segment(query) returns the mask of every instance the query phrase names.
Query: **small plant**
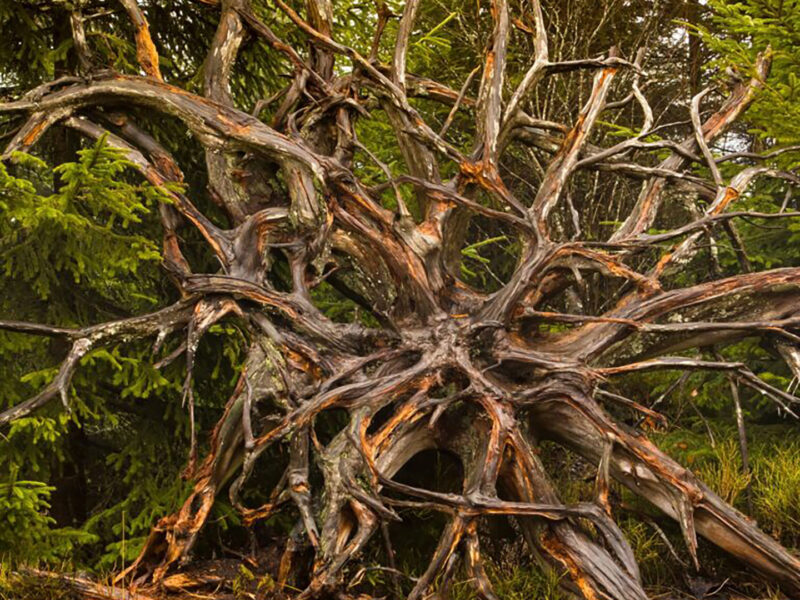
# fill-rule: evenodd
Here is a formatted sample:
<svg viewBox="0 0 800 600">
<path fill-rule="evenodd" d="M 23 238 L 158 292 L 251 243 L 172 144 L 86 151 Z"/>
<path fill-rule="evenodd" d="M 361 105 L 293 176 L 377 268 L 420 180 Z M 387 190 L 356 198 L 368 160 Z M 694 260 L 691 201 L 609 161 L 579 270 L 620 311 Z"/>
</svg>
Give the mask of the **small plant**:
<svg viewBox="0 0 800 600">
<path fill-rule="evenodd" d="M 238 600 L 252 597 L 249 591 L 253 586 L 253 582 L 256 580 L 256 576 L 248 569 L 244 565 L 240 565 L 239 570 L 231 585 L 234 598 Z"/>
<path fill-rule="evenodd" d="M 49 500 L 53 488 L 41 482 L 16 480 L 9 483 L 0 482 L 0 559 L 4 565 L 8 561 L 31 561 L 35 560 L 54 561 L 68 554 L 73 548 L 75 544 L 93 541 L 95 536 L 72 528 L 54 528 L 55 521 L 48 513 L 50 507 Z"/>
</svg>

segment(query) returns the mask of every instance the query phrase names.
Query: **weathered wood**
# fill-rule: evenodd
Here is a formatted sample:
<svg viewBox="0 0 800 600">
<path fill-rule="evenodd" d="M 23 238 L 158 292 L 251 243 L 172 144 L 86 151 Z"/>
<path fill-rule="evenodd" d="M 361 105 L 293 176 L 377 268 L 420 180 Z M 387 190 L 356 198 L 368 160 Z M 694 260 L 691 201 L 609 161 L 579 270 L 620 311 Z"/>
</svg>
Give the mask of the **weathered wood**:
<svg viewBox="0 0 800 600">
<path fill-rule="evenodd" d="M 542 3 L 533 1 L 533 30 L 511 14 L 506 0 L 491 1 L 492 32 L 477 100 L 467 97 L 471 74 L 460 91 L 409 73 L 406 66 L 420 1 L 406 1 L 389 66 L 377 63 L 378 43 L 391 16 L 383 3 L 369 59 L 337 40 L 330 0 L 306 0 L 305 17 L 281 0 L 273 4 L 306 37 L 307 53 L 285 43 L 241 0 L 207 1 L 219 8 L 219 24 L 205 62 L 202 96 L 163 81 L 145 15 L 134 0 L 121 0 L 135 27 L 137 54 L 144 76 L 118 75 L 62 80 L 0 105 L 0 112 L 28 118 L 3 153 L 28 149 L 58 123 L 119 147 L 144 178 L 156 185 L 183 180 L 180 168 L 168 152 L 118 107 L 128 104 L 179 119 L 204 147 L 210 188 L 230 226 L 215 226 L 184 193 L 168 192 L 173 204 L 163 207 L 165 265 L 183 301 L 152 314 L 76 330 L 0 320 L 0 329 L 67 339 L 73 345 L 58 374 L 39 394 L 0 413 L 0 427 L 66 394 L 82 355 L 105 343 L 155 337 L 157 347 L 178 330 L 186 339 L 163 364 L 186 352 L 185 400 L 191 415 L 193 359 L 203 332 L 227 315 L 237 314 L 251 342 L 238 384 L 211 435 L 208 454 L 197 462 L 195 440 L 186 473 L 194 487 L 180 509 L 155 524 L 140 555 L 117 581 L 155 581 L 176 589 L 192 582 L 170 574 L 191 552 L 219 493 L 228 485 L 231 502 L 249 525 L 291 505 L 299 517 L 281 561 L 277 583 L 285 585 L 303 548 L 314 554 L 314 567 L 301 599 L 345 592 L 345 571 L 380 529 L 391 561 L 387 522 L 399 519 L 398 506 L 441 511 L 449 517 L 429 564 L 408 597 L 423 598 L 438 579 L 450 577 L 462 559 L 478 596 L 495 600 L 484 566 L 477 526 L 483 515 L 502 515 L 518 519 L 531 550 L 545 568 L 565 570 L 584 598 L 646 599 L 632 551 L 612 518 L 608 479 L 613 477 L 678 521 L 695 562 L 698 532 L 791 593 L 800 595 L 800 562 L 648 441 L 623 429 L 593 400 L 601 380 L 623 373 L 656 368 L 717 369 L 769 396 L 790 412 L 798 399 L 761 381 L 742 364 L 672 356 L 673 352 L 759 335 L 779 335 L 781 355 L 798 371 L 800 268 L 750 272 L 685 288 L 665 289 L 670 268 L 693 257 L 707 228 L 738 217 L 793 218 L 798 216 L 729 211 L 756 176 L 795 178 L 764 166 L 746 168 L 725 183 L 709 146 L 748 106 L 769 71 L 770 55 L 760 56 L 754 79 L 739 83 L 721 107 L 701 123 L 698 94 L 690 110 L 695 133 L 682 142 L 643 140 L 659 127 L 639 85 L 641 54 L 634 64 L 616 56 L 550 63 Z M 645 178 L 644 188 L 629 216 L 608 241 L 562 240 L 552 226 L 575 171 Z M 294 70 L 288 87 L 268 101 L 283 98 L 269 125 L 237 106 L 229 88 L 239 48 L 252 34 L 289 60 Z M 460 278 L 459 259 L 471 217 L 499 222 L 513 231 L 523 251 L 508 281 L 491 295 L 472 289 Z M 538 456 L 537 436 L 550 438 L 597 463 L 596 501 L 568 507 L 560 501 Z M 572 124 L 555 123 L 525 114 L 525 99 L 549 76 L 577 69 L 595 71 L 591 93 Z M 603 149 L 589 139 L 622 68 L 633 72 L 632 94 L 645 118 L 641 134 Z M 454 454 L 465 471 L 461 492 L 443 493 L 401 484 L 392 478 L 416 453 L 434 448 Z M 581 271 L 626 282 L 625 294 L 602 315 L 549 309 L 547 301 L 582 279 Z M 518 199 L 501 174 L 506 151 L 519 140 L 550 156 L 530 207 Z M 396 176 L 356 134 L 356 121 L 371 118 L 370 110 L 383 110 L 399 144 L 405 171 Z M 667 233 L 647 234 L 671 185 L 711 199 L 705 213 Z M 269 447 L 285 443 L 287 466 L 264 507 L 246 507 L 241 492 Z M 378 326 L 336 323 L 315 306 L 313 289 L 325 281 L 373 315 Z M 510 24 L 534 35 L 534 61 L 513 92 L 505 88 Z M 180 226 L 196 227 L 221 266 L 220 272 L 192 273 L 181 251 Z M 475 108 L 473 151 L 467 156 L 443 138 L 463 105 Z M 453 106 L 438 134 L 408 100 L 417 95 Z M 318 439 L 313 425 L 332 410 L 346 411 L 349 423 L 326 444 Z M 69 576 L 44 574 L 62 579 L 91 598 L 144 599 Z M 372 188 L 356 176 L 359 152 L 379 166 L 387 181 Z M 683 237 L 648 271 L 634 259 L 637 251 Z M 656 167 L 618 160 L 624 153 L 666 149 L 673 154 Z M 421 211 L 416 222 L 398 189 L 412 185 Z M 541 336 L 530 323 L 572 323 L 574 329 Z M 270 265 L 280 256 L 290 273 L 278 286 Z M 658 414 L 620 395 L 604 395 L 655 418 Z M 248 182 L 257 179 L 273 187 L 257 202 Z M 311 488 L 312 460 L 322 472 L 324 489 Z M 714 179 L 706 182 L 689 168 L 706 162 Z M 380 201 L 383 190 L 395 191 L 396 212 Z M 88 53 L 77 13 L 75 43 Z M 352 62 L 345 71 L 335 68 L 343 57 Z"/>
<path fill-rule="evenodd" d="M 122 588 L 104 585 L 83 577 L 74 576 L 63 573 L 53 572 L 30 568 L 25 568 L 17 575 L 12 573 L 12 577 L 16 576 L 26 580 L 38 580 L 46 584 L 58 584 L 78 594 L 87 600 L 155 600 L 154 596 L 130 591 Z"/>
</svg>

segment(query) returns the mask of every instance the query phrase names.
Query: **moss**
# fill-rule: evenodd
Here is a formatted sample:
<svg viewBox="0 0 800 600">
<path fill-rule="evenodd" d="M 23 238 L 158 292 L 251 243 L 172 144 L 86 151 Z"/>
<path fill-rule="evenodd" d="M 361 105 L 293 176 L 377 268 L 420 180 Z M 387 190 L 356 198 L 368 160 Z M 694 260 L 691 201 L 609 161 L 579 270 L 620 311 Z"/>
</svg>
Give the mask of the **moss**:
<svg viewBox="0 0 800 600">
<path fill-rule="evenodd" d="M 55 580 L 50 581 L 39 578 L 31 578 L 14 573 L 10 573 L 0 566 L 0 600 L 80 600 L 78 595 L 62 582 Z"/>
</svg>

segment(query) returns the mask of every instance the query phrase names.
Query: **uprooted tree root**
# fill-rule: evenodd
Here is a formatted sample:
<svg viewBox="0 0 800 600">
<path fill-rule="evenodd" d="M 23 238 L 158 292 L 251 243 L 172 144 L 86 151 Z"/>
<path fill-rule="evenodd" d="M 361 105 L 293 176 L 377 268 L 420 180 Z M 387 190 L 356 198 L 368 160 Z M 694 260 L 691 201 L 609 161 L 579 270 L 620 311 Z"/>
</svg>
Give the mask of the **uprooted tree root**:
<svg viewBox="0 0 800 600">
<path fill-rule="evenodd" d="M 375 536 L 383 536 L 390 561 L 393 554 L 387 526 L 403 507 L 439 511 L 448 519 L 426 568 L 407 598 L 415 600 L 463 566 L 480 598 L 495 599 L 483 564 L 478 522 L 488 514 L 514 517 L 542 567 L 568 571 L 575 592 L 589 598 L 646 599 L 633 551 L 611 515 L 608 484 L 615 479 L 677 520 L 695 564 L 698 533 L 793 594 L 800 594 L 800 561 L 642 436 L 618 424 L 596 399 L 605 381 L 623 373 L 653 369 L 717 369 L 771 397 L 789 412 L 796 398 L 761 381 L 744 364 L 683 358 L 668 353 L 769 333 L 796 370 L 800 268 L 746 274 L 665 292 L 661 280 L 694 255 L 707 228 L 740 214 L 725 211 L 757 176 L 784 176 L 765 167 L 745 168 L 728 183 L 687 176 L 690 164 L 709 160 L 708 145 L 742 113 L 767 74 L 770 56 L 761 56 L 754 79 L 739 82 L 723 105 L 701 123 L 698 95 L 692 105 L 694 132 L 657 167 L 608 160 L 647 146 L 643 140 L 653 125 L 653 114 L 638 86 L 640 66 L 617 57 L 557 64 L 549 60 L 542 11 L 535 1 L 535 63 L 506 104 L 502 94 L 509 16 L 505 0 L 492 1 L 494 28 L 477 100 L 406 73 L 405 58 L 419 0 L 408 0 L 399 27 L 393 64 L 388 68 L 333 40 L 328 2 L 311 0 L 307 22 L 280 0 L 274 2 L 308 37 L 313 49 L 308 64 L 238 0 L 222 0 L 219 28 L 206 64 L 204 97 L 162 82 L 142 14 L 131 1 L 144 77 L 117 75 L 79 83 L 55 83 L 0 109 L 30 115 L 6 151 L 27 149 L 56 122 L 94 138 L 107 134 L 153 184 L 180 180 L 180 170 L 162 147 L 124 115 L 110 116 L 97 108 L 125 102 L 177 117 L 206 145 L 209 181 L 234 226 L 226 231 L 214 225 L 180 192 L 171 192 L 173 204 L 162 207 L 165 262 L 184 299 L 154 314 L 74 330 L 3 321 L 4 329 L 67 338 L 73 345 L 56 378 L 41 393 L 1 414 L 3 424 L 66 394 L 73 371 L 89 350 L 112 342 L 187 331 L 185 398 L 193 421 L 192 365 L 197 344 L 211 325 L 232 314 L 248 326 L 251 344 L 240 380 L 212 434 L 209 453 L 199 462 L 194 435 L 189 468 L 195 488 L 180 510 L 156 523 L 138 559 L 118 579 L 131 582 L 161 581 L 190 554 L 218 494 L 225 488 L 247 524 L 262 520 L 291 505 L 300 516 L 281 560 L 277 585 L 287 584 L 298 552 L 310 548 L 314 557 L 309 583 L 300 599 L 342 592 L 346 571 Z M 606 245 L 556 240 L 549 224 L 567 180 L 578 169 L 600 169 L 646 180 L 635 207 Z M 261 37 L 298 67 L 272 128 L 234 107 L 226 86 L 241 40 L 248 34 Z M 380 189 L 367 187 L 352 171 L 355 152 L 375 158 L 355 137 L 354 121 L 370 117 L 360 105 L 362 89 L 372 93 L 394 129 L 409 173 L 388 180 L 385 189 L 411 185 L 424 214 L 415 222 L 397 192 L 397 214 L 379 204 Z M 499 221 L 517 234 L 524 250 L 509 281 L 492 295 L 473 290 L 458 279 L 458 256 L 471 215 Z M 571 128 L 539 122 L 523 112 L 522 101 L 541 79 L 572 68 L 595 71 L 592 93 Z M 640 135 L 605 150 L 586 144 L 619 71 L 633 73 L 633 95 L 646 119 Z M 538 453 L 542 439 L 553 440 L 597 465 L 595 501 L 570 505 L 561 502 Z M 568 288 L 579 270 L 625 280 L 631 285 L 612 309 L 599 317 L 549 312 L 541 308 Z M 430 128 L 408 101 L 411 93 L 430 94 L 457 107 L 469 101 L 477 113 L 476 151 L 467 157 Z M 533 145 L 553 154 L 531 206 L 524 206 L 499 176 L 498 163 L 511 142 Z M 446 493 L 399 483 L 393 478 L 412 457 L 432 448 L 457 456 L 464 473 L 460 492 Z M 648 235 L 667 188 L 676 182 L 709 200 L 704 214 L 671 232 Z M 266 506 L 245 506 L 240 495 L 261 455 L 275 444 L 284 444 L 289 456 L 285 472 Z M 327 277 L 370 313 L 379 326 L 333 323 L 313 304 L 311 290 Z M 195 225 L 223 266 L 221 274 L 193 274 L 182 255 L 176 227 Z M 252 209 L 243 170 L 270 178 L 279 170 L 289 196 L 274 192 L 268 208 Z M 315 436 L 315 418 L 338 408 L 349 415 L 346 426 L 325 444 Z M 630 266 L 639 249 L 680 239 L 647 273 Z M 289 264 L 292 287 L 287 293 L 272 285 L 271 256 L 281 253 Z M 458 175 L 446 182 L 439 177 L 439 160 L 457 163 Z M 343 76 L 332 69 L 337 56 L 349 57 L 355 68 Z M 314 490 L 309 482 L 312 460 L 323 476 L 324 488 Z M 572 323 L 565 332 L 539 333 L 540 323 Z M 498 210 L 477 201 L 478 192 L 488 195 Z M 652 417 L 648 408 L 617 398 Z"/>
</svg>

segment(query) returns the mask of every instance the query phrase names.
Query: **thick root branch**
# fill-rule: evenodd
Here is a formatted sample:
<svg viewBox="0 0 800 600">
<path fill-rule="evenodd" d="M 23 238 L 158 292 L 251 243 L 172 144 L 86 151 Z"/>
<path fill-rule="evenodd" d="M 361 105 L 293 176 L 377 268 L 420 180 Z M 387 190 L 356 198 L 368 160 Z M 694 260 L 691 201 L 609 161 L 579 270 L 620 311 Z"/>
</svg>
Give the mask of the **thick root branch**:
<svg viewBox="0 0 800 600">
<path fill-rule="evenodd" d="M 781 585 L 786 590 L 800 595 L 800 560 L 759 529 L 745 516 L 726 503 L 692 474 L 663 453 L 644 437 L 628 433 L 614 423 L 592 399 L 582 396 L 580 400 L 564 399 L 549 400 L 532 408 L 532 418 L 541 434 L 552 438 L 591 461 L 600 461 L 605 451 L 607 435 L 612 434 L 618 441 L 609 459 L 611 475 L 633 492 L 651 502 L 680 523 L 689 544 L 690 553 L 695 554 L 694 530 L 719 547 Z"/>
</svg>

